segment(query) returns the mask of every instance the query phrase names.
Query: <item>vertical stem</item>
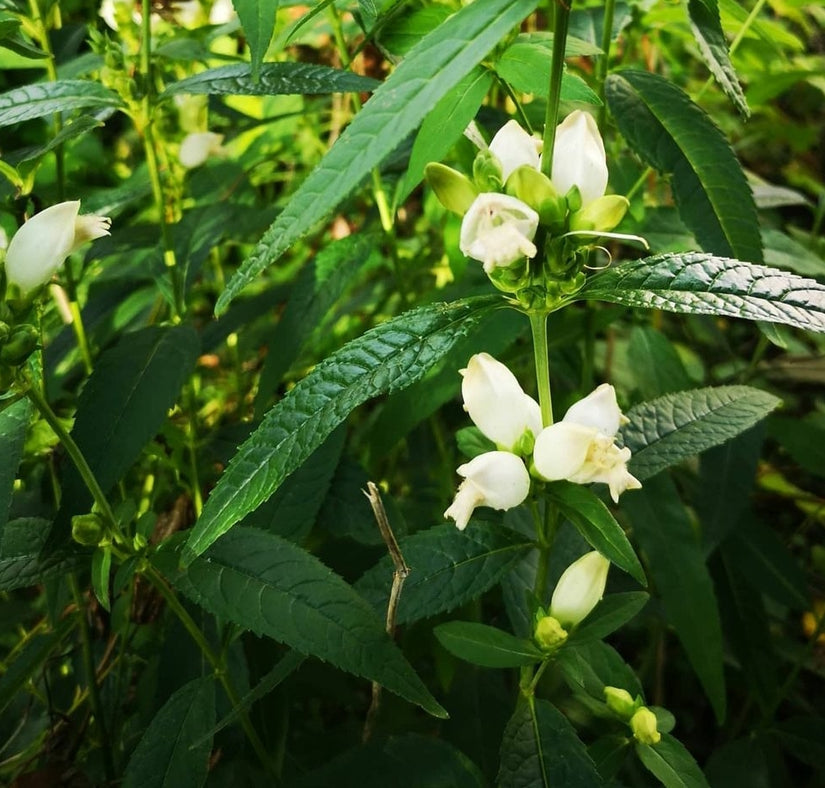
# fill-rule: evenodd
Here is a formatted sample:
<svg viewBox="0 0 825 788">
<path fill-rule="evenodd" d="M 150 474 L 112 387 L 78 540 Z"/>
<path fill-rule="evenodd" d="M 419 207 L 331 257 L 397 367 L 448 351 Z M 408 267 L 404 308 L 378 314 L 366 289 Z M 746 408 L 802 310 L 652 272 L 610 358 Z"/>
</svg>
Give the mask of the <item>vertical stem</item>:
<svg viewBox="0 0 825 788">
<path fill-rule="evenodd" d="M 554 143 L 559 113 L 559 105 L 567 34 L 569 24 L 570 6 L 565 5 L 565 0 L 555 0 L 554 15 L 554 33 L 548 101 L 546 110 L 541 170 L 547 177 L 551 177 Z"/>
<path fill-rule="evenodd" d="M 608 68 L 610 48 L 611 42 L 615 8 L 615 0 L 605 0 L 601 46 L 602 52 L 597 64 L 597 74 L 598 92 L 599 96 L 602 100 L 602 104 L 599 112 L 598 124 L 602 129 L 605 123 L 607 108 L 604 102 L 605 94 L 605 84 Z"/>
<path fill-rule="evenodd" d="M 545 428 L 553 423 L 553 415 L 549 368 L 547 333 L 546 323 L 547 315 L 542 312 L 530 312 L 529 316 L 533 340 L 534 353 L 537 381 L 537 385 L 542 418 L 542 423 Z"/>
</svg>

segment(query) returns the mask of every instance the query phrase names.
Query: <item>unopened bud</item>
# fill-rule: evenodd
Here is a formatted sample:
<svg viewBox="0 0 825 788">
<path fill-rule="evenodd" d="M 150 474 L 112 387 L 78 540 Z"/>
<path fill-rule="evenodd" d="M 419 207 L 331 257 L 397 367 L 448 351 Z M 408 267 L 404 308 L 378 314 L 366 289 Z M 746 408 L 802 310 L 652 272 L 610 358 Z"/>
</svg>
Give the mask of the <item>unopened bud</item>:
<svg viewBox="0 0 825 788">
<path fill-rule="evenodd" d="M 76 515 L 72 517 L 72 538 L 79 544 L 90 547 L 99 545 L 104 533 L 103 524 L 99 516 L 93 512 L 80 515 Z"/>
<path fill-rule="evenodd" d="M 654 713 L 648 708 L 643 706 L 636 711 L 630 721 L 630 726 L 635 739 L 643 744 L 652 745 L 657 744 L 661 739 L 661 735 L 658 731 L 657 726 L 657 719 Z"/>
<path fill-rule="evenodd" d="M 544 616 L 537 622 L 534 633 L 534 637 L 535 641 L 542 650 L 549 652 L 553 652 L 559 649 L 568 638 L 568 633 L 561 625 L 557 619 L 552 616 Z"/>
<path fill-rule="evenodd" d="M 498 158 L 488 150 L 483 150 L 478 153 L 473 164 L 473 179 L 480 193 L 489 192 L 497 192 L 501 191 L 503 183 L 503 173 L 501 164 Z"/>
<path fill-rule="evenodd" d="M 521 166 L 512 173 L 506 182 L 506 193 L 517 198 L 531 207 L 539 214 L 540 223 L 551 227 L 562 224 L 564 220 L 566 211 L 566 203 L 553 186 L 549 178 L 541 172 L 529 166 Z"/>
<path fill-rule="evenodd" d="M 629 692 L 620 688 L 609 686 L 605 686 L 604 692 L 606 703 L 609 709 L 624 720 L 629 720 L 633 715 L 637 708 L 637 704 Z"/>
<path fill-rule="evenodd" d="M 589 231 L 608 232 L 614 229 L 622 220 L 629 206 L 629 202 L 626 197 L 618 195 L 607 195 L 593 201 L 571 215 L 570 222 L 570 231 L 580 230 Z"/>
<path fill-rule="evenodd" d="M 19 366 L 27 359 L 36 348 L 38 343 L 38 333 L 34 326 L 27 324 L 14 327 L 0 349 L 0 361 L 11 366 Z"/>
<path fill-rule="evenodd" d="M 478 191 L 472 181 L 460 172 L 440 163 L 429 163 L 425 169 L 425 176 L 440 202 L 446 209 L 463 216 L 469 209 L 475 199 L 478 195 Z"/>
<path fill-rule="evenodd" d="M 11 333 L 11 327 L 7 323 L 0 321 L 0 346 L 7 340 Z"/>
</svg>

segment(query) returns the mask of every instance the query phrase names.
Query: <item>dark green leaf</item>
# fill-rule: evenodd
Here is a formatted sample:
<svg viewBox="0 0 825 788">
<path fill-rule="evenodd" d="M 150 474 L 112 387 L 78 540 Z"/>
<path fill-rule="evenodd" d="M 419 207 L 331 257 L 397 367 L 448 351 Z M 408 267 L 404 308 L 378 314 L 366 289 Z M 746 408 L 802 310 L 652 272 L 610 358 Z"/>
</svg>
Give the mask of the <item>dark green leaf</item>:
<svg viewBox="0 0 825 788">
<path fill-rule="evenodd" d="M 367 175 L 412 132 L 445 94 L 480 62 L 508 30 L 525 18 L 537 6 L 537 0 L 488 0 L 483 4 L 471 4 L 463 7 L 418 44 L 404 59 L 354 119 L 319 165 L 304 182 L 222 293 L 216 306 L 217 314 L 223 312 L 235 295 L 359 186 Z"/>
<path fill-rule="evenodd" d="M 593 640 L 580 643 L 569 643 L 558 653 L 558 665 L 567 684 L 576 691 L 582 690 L 594 698 L 603 702 L 605 685 L 626 689 L 632 696 L 643 695 L 641 684 L 634 671 L 611 646 L 599 640 Z"/>
<path fill-rule="evenodd" d="M 633 149 L 650 165 L 672 177 L 672 186 L 681 217 L 706 251 L 758 263 L 763 260 L 757 213 L 752 194 L 741 167 L 727 141 L 708 116 L 677 86 L 658 74 L 640 71 L 626 70 L 608 75 L 605 85 L 606 99 L 620 131 Z"/>
<path fill-rule="evenodd" d="M 825 476 L 825 421 L 820 413 L 814 413 L 801 419 L 792 417 L 772 416 L 767 423 L 770 437 L 777 441 L 800 466 L 810 473 L 820 476 Z"/>
<path fill-rule="evenodd" d="M 587 541 L 614 564 L 628 573 L 644 587 L 647 583 L 644 571 L 623 530 L 603 502 L 591 491 L 582 485 L 563 481 L 548 484 L 547 491 L 550 498 L 558 507 L 561 513 L 571 521 Z"/>
<path fill-rule="evenodd" d="M 38 160 L 59 146 L 70 140 L 84 135 L 93 129 L 105 125 L 92 115 L 81 115 L 65 125 L 45 144 L 15 151 L 3 157 L 7 162 L 16 166 L 24 162 L 29 162 Z"/>
<path fill-rule="evenodd" d="M 575 630 L 571 636 L 569 643 L 583 643 L 604 638 L 634 618 L 639 611 L 643 608 L 649 599 L 649 595 L 645 592 L 624 592 L 626 593 L 611 594 L 603 598 L 581 624 Z"/>
<path fill-rule="evenodd" d="M 692 383 L 674 346 L 664 334 L 649 326 L 634 326 L 631 332 L 627 351 L 629 364 L 634 373 L 636 384 L 643 399 L 647 400 L 668 393 L 689 389 Z"/>
<path fill-rule="evenodd" d="M 97 82 L 82 80 L 69 80 L 65 81 L 37 83 L 14 89 L 0 95 L 0 127 L 75 109 L 117 108 L 121 107 L 121 99 L 117 94 Z"/>
<path fill-rule="evenodd" d="M 724 720 L 726 704 L 721 624 L 713 585 L 697 538 L 688 515 L 670 478 L 666 474 L 647 481 L 642 489 L 627 497 L 623 502 L 641 549 L 648 557 L 649 567 L 657 592 L 661 597 L 667 622 L 673 626 L 711 702 L 718 720 Z"/>
<path fill-rule="evenodd" d="M 802 278 L 767 266 L 761 266 L 701 253 L 691 252 L 678 254 L 665 254 L 620 264 L 591 277 L 572 299 L 601 300 L 637 307 L 650 308 L 686 314 L 711 314 L 784 324 L 813 331 L 825 332 L 825 287 L 814 280 Z"/>
<path fill-rule="evenodd" d="M 768 393 L 747 386 L 726 386 L 675 393 L 633 407 L 626 414 L 630 421 L 620 431 L 621 438 L 633 453 L 629 466 L 630 471 L 641 480 L 649 479 L 664 469 L 722 443 L 746 431 L 780 404 L 780 400 Z"/>
<path fill-rule="evenodd" d="M 254 79 L 251 67 L 246 64 L 234 64 L 210 69 L 170 84 L 161 95 L 161 99 L 182 94 L 235 95 L 262 95 L 323 94 L 339 92 L 367 92 L 377 88 L 379 81 L 354 73 L 321 65 L 297 62 L 265 63 L 260 69 L 259 79 Z"/>
<path fill-rule="evenodd" d="M 270 496 L 290 473 L 295 470 L 358 405 L 381 393 L 398 391 L 419 379 L 490 309 L 498 303 L 498 298 L 490 296 L 447 305 L 435 304 L 411 311 L 370 330 L 321 362 L 268 413 L 260 426 L 240 448 L 209 498 L 185 549 L 184 558 L 187 562 L 204 551 L 214 540 Z"/>
<path fill-rule="evenodd" d="M 588 753 L 594 762 L 601 776 L 606 780 L 610 780 L 618 773 L 625 761 L 629 751 L 630 739 L 626 736 L 618 734 L 608 734 L 602 736 L 588 746 Z"/>
<path fill-rule="evenodd" d="M 28 399 L 23 399 L 0 411 L 0 555 L 4 555 L 3 546 L 3 529 L 7 521 L 17 469 L 21 458 L 26 431 L 30 416 L 30 407 Z"/>
<path fill-rule="evenodd" d="M 505 668 L 525 666 L 543 661 L 545 655 L 530 641 L 518 638 L 502 630 L 480 623 L 457 621 L 451 621 L 439 625 L 434 629 L 434 633 L 442 646 L 455 656 L 473 664 L 491 668 Z"/>
<path fill-rule="evenodd" d="M 111 549 L 108 547 L 98 547 L 93 555 L 91 568 L 92 584 L 95 595 L 102 606 L 105 610 L 110 611 L 110 578 L 112 555 Z"/>
<path fill-rule="evenodd" d="M 213 614 L 228 619 L 245 628 L 284 643 L 304 654 L 316 656 L 346 671 L 372 680 L 437 716 L 446 715 L 385 631 L 384 624 L 369 605 L 351 587 L 308 552 L 280 537 L 250 528 L 239 528 L 230 532 L 212 546 L 207 554 L 192 561 L 185 572 L 175 573 L 180 556 L 177 551 L 165 550 L 154 555 L 153 561 L 181 592 Z"/>
<path fill-rule="evenodd" d="M 272 38 L 276 20 L 276 14 L 280 4 L 280 0 L 233 0 L 233 6 L 239 17 L 250 51 L 252 64 L 251 68 L 253 79 L 258 78 L 263 60 Z"/>
<path fill-rule="evenodd" d="M 513 564 L 534 548 L 532 540 L 500 525 L 474 519 L 464 532 L 447 523 L 400 540 L 400 549 L 411 571 L 404 584 L 397 612 L 397 623 L 402 624 L 451 610 L 472 600 L 497 583 Z M 378 611 L 386 611 L 394 567 L 388 555 L 356 582 L 356 588 Z"/>
<path fill-rule="evenodd" d="M 22 518 L 8 521 L 3 532 L 0 548 L 0 591 L 6 591 L 35 585 L 54 575 L 62 575 L 82 564 L 88 565 L 89 553 L 70 548 L 50 552 L 46 555 L 41 555 L 51 527 L 51 521 L 38 518 Z"/>
<path fill-rule="evenodd" d="M 699 766 L 681 742 L 668 734 L 663 734 L 660 742 L 653 746 L 636 743 L 636 751 L 644 766 L 667 788 L 710 788 Z"/>
<path fill-rule="evenodd" d="M 728 786 L 742 785 L 748 788 L 772 788 L 778 783 L 772 778 L 769 763 L 778 757 L 776 750 L 764 736 L 758 733 L 754 736 L 748 735 L 743 738 L 735 740 L 715 749 L 705 765 L 706 778 L 714 788 L 724 788 Z"/>
<path fill-rule="evenodd" d="M 794 757 L 820 771 L 825 763 L 825 719 L 820 716 L 795 716 L 781 721 L 773 728 L 772 732 L 777 735 L 789 753 Z"/>
<path fill-rule="evenodd" d="M 214 681 L 211 676 L 189 682 L 176 691 L 158 712 L 145 732 L 133 753 L 126 768 L 122 784 L 124 788 L 200 788 L 207 779 L 212 738 L 203 739 L 203 734 L 215 724 L 215 704 Z"/>
<path fill-rule="evenodd" d="M 590 788 L 604 784 L 584 745 L 578 737 L 575 730 L 563 714 L 547 701 L 530 697 L 529 701 L 520 700 L 504 732 L 501 749 L 501 760 L 497 783 L 498 788 L 549 788 L 559 786 L 566 788 Z"/>
</svg>

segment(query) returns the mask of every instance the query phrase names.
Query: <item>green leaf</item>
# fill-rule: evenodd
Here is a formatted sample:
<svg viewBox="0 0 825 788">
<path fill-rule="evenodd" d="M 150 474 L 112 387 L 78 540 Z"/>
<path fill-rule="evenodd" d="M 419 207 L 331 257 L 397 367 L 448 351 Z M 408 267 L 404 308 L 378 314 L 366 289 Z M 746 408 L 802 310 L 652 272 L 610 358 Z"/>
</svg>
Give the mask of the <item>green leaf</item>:
<svg viewBox="0 0 825 788">
<path fill-rule="evenodd" d="M 51 527 L 51 521 L 38 518 L 21 518 L 6 522 L 0 545 L 0 591 L 8 591 L 35 585 L 54 575 L 64 575 L 81 564 L 88 565 L 90 553 L 73 549 L 52 551 L 47 555 L 41 555 Z"/>
<path fill-rule="evenodd" d="M 706 251 L 756 262 L 762 262 L 762 251 L 757 214 L 752 194 L 741 167 L 727 141 L 711 120 L 682 90 L 659 75 L 640 71 L 626 70 L 608 75 L 605 85 L 606 100 L 620 131 L 635 152 L 656 169 L 672 177 L 672 188 L 682 218 Z"/>
<path fill-rule="evenodd" d="M 253 75 L 251 66 L 244 64 L 234 64 L 206 70 L 168 85 L 159 98 L 164 99 L 180 94 L 237 95 L 306 95 L 342 92 L 370 92 L 380 84 L 377 80 L 347 71 L 321 65 L 296 62 L 282 62 L 262 64 L 257 80 Z"/>
<path fill-rule="evenodd" d="M 280 0 L 233 0 L 233 5 L 242 25 L 246 40 L 250 48 L 252 79 L 257 80 L 259 76 L 264 56 L 265 56 L 275 28 L 276 14 L 280 4 Z"/>
<path fill-rule="evenodd" d="M 634 671 L 611 646 L 599 640 L 588 640 L 583 642 L 568 642 L 558 654 L 557 663 L 566 682 L 574 691 L 582 690 L 600 702 L 604 701 L 604 686 L 612 686 L 626 689 L 632 696 L 643 695 L 642 687 Z"/>
<path fill-rule="evenodd" d="M 710 788 L 707 780 L 696 762 L 681 742 L 670 735 L 665 733 L 656 745 L 647 745 L 636 742 L 636 752 L 643 765 L 667 788 Z"/>
<path fill-rule="evenodd" d="M 471 4 L 463 7 L 427 36 L 410 52 L 365 105 L 318 166 L 297 190 L 285 208 L 229 283 L 216 304 L 216 314 L 222 313 L 236 294 L 318 222 L 334 210 L 419 124 L 445 94 L 478 64 L 509 30 L 535 9 L 538 0 L 488 0 L 482 4 Z"/>
<path fill-rule="evenodd" d="M 499 581 L 513 565 L 534 547 L 532 540 L 498 524 L 475 520 L 462 532 L 450 524 L 443 524 L 399 540 L 399 547 L 411 571 L 404 584 L 397 611 L 397 623 L 404 624 L 451 610 L 476 598 Z M 356 583 L 356 589 L 379 611 L 386 611 L 393 575 L 393 566 L 389 556 L 385 556 Z"/>
<path fill-rule="evenodd" d="M 17 470 L 22 454 L 26 431 L 29 421 L 31 409 L 28 399 L 22 399 L 0 412 L 0 554 L 2 556 L 3 530 L 8 517 Z"/>
<path fill-rule="evenodd" d="M 772 268 L 702 253 L 689 252 L 678 254 L 665 254 L 620 264 L 591 277 L 571 299 L 600 300 L 636 307 L 650 308 L 686 314 L 711 314 L 784 324 L 825 333 L 825 287 L 818 282 Z"/>
<path fill-rule="evenodd" d="M 710 700 L 717 718 L 720 722 L 725 718 L 726 704 L 721 624 L 713 584 L 706 566 L 700 545 L 687 513 L 670 478 L 663 475 L 647 481 L 642 489 L 627 497 L 624 506 L 642 551 L 647 555 L 651 574 L 657 591 L 661 598 L 667 623 L 673 626 L 686 653 Z"/>
<path fill-rule="evenodd" d="M 25 121 L 75 109 L 121 108 L 122 104 L 120 97 L 115 93 L 97 82 L 81 80 L 67 80 L 64 81 L 37 83 L 14 89 L 0 95 L 0 127 L 11 125 Z"/>
<path fill-rule="evenodd" d="M 110 578 L 112 555 L 111 548 L 107 546 L 97 548 L 93 554 L 91 567 L 92 583 L 95 595 L 102 606 L 107 611 L 111 611 L 110 600 Z"/>
<path fill-rule="evenodd" d="M 633 619 L 646 604 L 650 596 L 645 592 L 624 592 L 626 593 L 611 594 L 603 598 L 581 624 L 575 630 L 570 638 L 569 643 L 585 643 L 589 641 L 602 639 Z"/>
<path fill-rule="evenodd" d="M 301 653 L 318 657 L 341 669 L 376 682 L 437 716 L 445 716 L 445 712 L 434 699 L 384 629 L 384 624 L 365 600 L 343 580 L 305 550 L 277 536 L 249 528 L 239 528 L 227 534 L 212 546 L 205 556 L 194 559 L 185 572 L 176 573 L 179 556 L 176 550 L 159 551 L 152 560 L 181 592 L 214 615 L 230 620 L 245 628 L 284 643 Z"/>
<path fill-rule="evenodd" d="M 722 443 L 746 431 L 779 405 L 781 400 L 766 392 L 746 386 L 723 386 L 669 394 L 652 401 L 632 407 L 626 415 L 630 422 L 621 428 L 620 435 L 624 443 L 633 452 L 628 468 L 640 480 L 649 479 L 664 469 Z"/>
<path fill-rule="evenodd" d="M 357 406 L 376 395 L 400 390 L 421 378 L 490 309 L 500 302 L 496 295 L 448 304 L 436 304 L 413 310 L 368 331 L 321 362 L 268 413 L 259 427 L 241 446 L 209 498 L 184 550 L 184 562 L 190 561 L 235 523 L 269 497 L 289 474 L 296 469 Z"/>
<path fill-rule="evenodd" d="M 212 743 L 211 738 L 203 739 L 203 734 L 215 724 L 215 702 L 214 681 L 211 676 L 189 682 L 177 690 L 162 707 L 146 730 L 131 757 L 124 773 L 123 788 L 200 788 L 206 780 Z"/>
<path fill-rule="evenodd" d="M 512 716 L 508 722 L 502 739 L 500 768 L 496 784 L 500 788 L 555 788 L 560 785 L 566 788 L 594 788 L 604 784 L 584 745 L 565 716 L 546 700 L 532 698 L 528 700 L 520 699 Z"/>
<path fill-rule="evenodd" d="M 564 516 L 572 522 L 587 542 L 617 566 L 629 574 L 643 586 L 647 585 L 644 571 L 623 530 L 603 502 L 589 489 L 581 485 L 563 481 L 547 484 L 547 492 Z"/>
<path fill-rule="evenodd" d="M 692 383 L 674 346 L 664 334 L 649 326 L 634 326 L 631 331 L 627 352 L 629 365 L 633 371 L 636 384 L 643 399 L 650 399 L 668 393 L 690 388 Z"/>
<path fill-rule="evenodd" d="M 750 111 L 729 56 L 727 41 L 722 29 L 717 0 L 688 0 L 688 10 L 691 27 L 703 59 L 718 83 L 740 113 L 746 118 L 750 116 Z"/>
<path fill-rule="evenodd" d="M 15 151 L 4 157 L 9 162 L 16 166 L 25 162 L 37 161 L 56 148 L 70 140 L 84 135 L 93 129 L 105 125 L 92 115 L 82 115 L 67 123 L 46 143 Z"/>
<path fill-rule="evenodd" d="M 433 631 L 441 645 L 451 653 L 461 659 L 479 666 L 493 668 L 506 668 L 530 665 L 543 661 L 546 656 L 530 641 L 518 638 L 502 630 L 480 623 L 457 621 L 452 621 L 436 626 Z"/>
<path fill-rule="evenodd" d="M 790 754 L 794 757 L 820 771 L 825 761 L 825 719 L 820 716 L 795 716 L 781 721 L 775 725 L 771 732 L 778 737 Z"/>
</svg>

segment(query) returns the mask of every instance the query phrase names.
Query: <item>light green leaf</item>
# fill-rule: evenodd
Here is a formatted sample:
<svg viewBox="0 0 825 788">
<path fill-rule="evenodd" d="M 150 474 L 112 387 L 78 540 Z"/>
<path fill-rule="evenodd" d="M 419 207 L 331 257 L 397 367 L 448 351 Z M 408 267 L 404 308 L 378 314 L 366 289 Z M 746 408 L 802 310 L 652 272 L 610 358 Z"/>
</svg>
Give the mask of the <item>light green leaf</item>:
<svg viewBox="0 0 825 788">
<path fill-rule="evenodd" d="M 488 0 L 463 7 L 415 46 L 354 119 L 318 166 L 304 182 L 229 283 L 216 304 L 216 313 L 222 313 L 236 294 L 318 222 L 331 213 L 397 145 L 410 134 L 448 91 L 477 65 L 511 28 L 523 20 L 537 6 L 537 0 Z"/>
<path fill-rule="evenodd" d="M 241 22 L 246 39 L 249 46 L 252 64 L 252 76 L 254 80 L 258 79 L 262 63 L 265 56 L 275 28 L 276 14 L 280 4 L 280 0 L 233 0 L 233 5 Z"/>
<path fill-rule="evenodd" d="M 68 80 L 64 81 L 37 83 L 14 89 L 0 95 L 0 127 L 10 125 L 60 112 L 78 109 L 120 108 L 122 104 L 120 97 L 115 93 L 97 82 L 81 80 Z"/>
<path fill-rule="evenodd" d="M 319 657 L 341 669 L 376 682 L 437 716 L 446 715 L 385 631 L 384 624 L 365 600 L 343 580 L 305 550 L 275 535 L 248 528 L 237 528 L 212 546 L 207 554 L 192 561 L 185 572 L 176 572 L 179 558 L 178 551 L 162 550 L 152 560 L 182 593 L 214 615 L 230 620 L 244 628 L 284 643 L 301 653 Z"/>
<path fill-rule="evenodd" d="M 562 713 L 546 700 L 536 699 L 532 697 L 528 700 L 520 699 L 512 716 L 508 722 L 502 739 L 500 768 L 496 784 L 500 788 L 555 788 L 560 785 L 566 788 L 595 788 L 604 784 L 591 758 L 572 725 Z"/>
<path fill-rule="evenodd" d="M 28 399 L 22 399 L 0 412 L 0 555 L 2 555 L 3 535 L 3 529 L 8 518 L 14 483 L 18 467 L 22 454 L 26 431 L 30 416 L 30 405 Z"/>
<path fill-rule="evenodd" d="M 214 540 L 270 496 L 290 473 L 295 470 L 358 405 L 379 394 L 398 391 L 419 379 L 464 335 L 472 329 L 485 313 L 500 303 L 498 296 L 487 296 L 446 305 L 436 304 L 413 310 L 370 330 L 321 362 L 268 413 L 259 427 L 242 445 L 210 496 L 185 548 L 184 559 L 188 562 L 207 548 Z"/>
<path fill-rule="evenodd" d="M 350 72 L 321 65 L 296 62 L 266 63 L 260 67 L 258 79 L 254 79 L 251 67 L 246 64 L 234 64 L 206 70 L 168 85 L 159 98 L 163 99 L 182 94 L 236 95 L 285 95 L 300 94 L 305 95 L 344 92 L 370 92 L 380 84 L 377 80 Z"/>
<path fill-rule="evenodd" d="M 458 621 L 452 621 L 437 625 L 433 631 L 442 646 L 454 655 L 461 659 L 476 665 L 492 668 L 506 668 L 530 665 L 544 660 L 546 656 L 531 641 L 518 638 L 507 632 L 481 623 Z"/>
<path fill-rule="evenodd" d="M 497 583 L 508 570 L 534 547 L 532 540 L 498 524 L 475 520 L 462 532 L 450 524 L 444 524 L 399 540 L 399 546 L 411 571 L 404 584 L 397 611 L 397 623 L 403 624 L 451 610 L 477 597 Z M 355 588 L 379 611 L 386 611 L 393 575 L 393 567 L 389 556 L 385 556 L 356 583 Z"/>
<path fill-rule="evenodd" d="M 620 437 L 633 454 L 628 467 L 637 478 L 645 480 L 665 469 L 714 446 L 721 444 L 747 430 L 777 407 L 781 401 L 769 393 L 746 386 L 724 386 L 669 394 L 655 400 L 635 406 L 626 413 L 629 423 L 621 428 Z"/>
<path fill-rule="evenodd" d="M 605 505 L 593 492 L 582 485 L 564 481 L 547 484 L 547 494 L 558 507 L 561 513 L 574 524 L 586 541 L 614 564 L 632 576 L 643 586 L 647 585 L 644 571 L 623 530 Z"/>
<path fill-rule="evenodd" d="M 815 281 L 769 267 L 697 252 L 665 254 L 619 264 L 589 278 L 582 289 L 570 299 L 602 300 L 629 306 L 651 308 L 686 314 L 712 314 L 778 323 L 825 333 L 825 286 Z"/>
<path fill-rule="evenodd" d="M 178 689 L 161 708 L 143 735 L 132 755 L 124 773 L 123 788 L 200 788 L 206 780 L 212 743 L 211 738 L 203 739 L 203 734 L 215 724 L 215 702 L 214 681 L 211 676 L 192 681 Z"/>
<path fill-rule="evenodd" d="M 653 746 L 636 743 L 636 752 L 643 765 L 667 788 L 709 788 L 707 780 L 696 762 L 681 742 L 665 732 L 660 742 Z"/>
<path fill-rule="evenodd" d="M 762 251 L 757 213 L 751 191 L 740 165 L 724 136 L 705 113 L 680 89 L 659 75 L 643 71 L 625 70 L 608 76 L 605 85 L 606 100 L 620 131 L 633 149 L 648 163 L 659 171 L 672 176 L 672 187 L 681 217 L 706 251 L 756 262 L 762 262 Z"/>
</svg>

